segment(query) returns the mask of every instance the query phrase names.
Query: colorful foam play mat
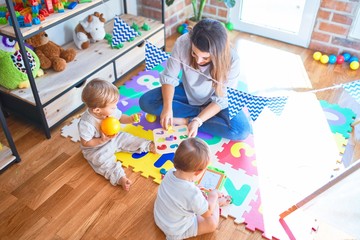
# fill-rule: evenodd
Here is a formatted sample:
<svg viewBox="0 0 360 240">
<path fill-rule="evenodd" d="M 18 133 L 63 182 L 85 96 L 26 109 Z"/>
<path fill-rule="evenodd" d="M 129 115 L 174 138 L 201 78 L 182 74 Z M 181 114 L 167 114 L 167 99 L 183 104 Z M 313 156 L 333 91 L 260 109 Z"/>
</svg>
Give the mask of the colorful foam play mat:
<svg viewBox="0 0 360 240">
<path fill-rule="evenodd" d="M 265 238 L 290 239 L 279 222 L 279 214 L 327 182 L 342 167 L 341 160 L 351 129 L 350 124 L 354 121 L 355 115 L 350 109 L 344 109 L 337 105 L 317 100 L 314 94 L 290 92 L 280 112 L 275 113 L 268 107 L 263 107 L 253 123 L 253 134 L 243 141 L 233 141 L 199 132 L 198 137 L 206 141 L 213 152 L 212 167 L 225 173 L 226 177 L 223 182 L 221 191 L 232 195 L 232 204 L 222 209 L 222 215 L 233 219 L 237 223 L 245 223 L 249 230 L 260 230 Z M 143 138 L 154 140 L 154 129 L 159 132 L 160 125 L 158 119 L 148 119 L 139 107 L 138 101 L 141 95 L 150 89 L 160 87 L 159 74 L 164 68 L 164 62 L 151 70 L 141 72 L 119 88 L 121 97 L 117 107 L 125 114 L 143 113 L 140 122 L 136 124 L 123 125 L 122 130 Z M 135 172 L 140 172 L 143 177 L 148 178 L 161 185 L 162 174 L 173 167 L 172 160 L 174 155 L 174 151 L 164 151 L 160 154 L 144 153 L 143 154 L 117 153 L 117 159 L 122 162 L 124 167 L 129 167 Z M 63 127 L 62 132 L 63 137 L 70 137 L 72 141 L 77 142 L 79 138 L 76 128 L 78 119 L 74 119 L 70 125 Z M 181 138 L 181 133 L 177 134 L 177 141 Z M 183 128 L 173 129 L 180 132 Z"/>
</svg>

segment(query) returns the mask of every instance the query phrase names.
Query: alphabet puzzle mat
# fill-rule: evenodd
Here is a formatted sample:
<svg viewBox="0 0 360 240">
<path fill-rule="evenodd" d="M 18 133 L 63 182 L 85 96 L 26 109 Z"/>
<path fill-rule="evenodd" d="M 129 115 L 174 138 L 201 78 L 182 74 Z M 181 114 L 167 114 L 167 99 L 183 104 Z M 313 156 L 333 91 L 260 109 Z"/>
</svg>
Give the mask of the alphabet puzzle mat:
<svg viewBox="0 0 360 240">
<path fill-rule="evenodd" d="M 264 218 L 262 209 L 261 190 L 259 186 L 259 182 L 256 153 L 254 143 L 254 136 L 250 135 L 244 141 L 232 141 L 203 133 L 199 132 L 198 137 L 202 139 L 208 143 L 213 153 L 212 160 L 212 166 L 224 171 L 227 177 L 224 182 L 222 190 L 232 196 L 233 201 L 231 205 L 223 209 L 222 214 L 225 217 L 232 217 L 236 223 L 246 223 L 246 228 L 253 231 L 258 230 L 262 231 L 265 238 L 280 238 L 276 231 L 265 226 Z M 138 102 L 139 98 L 145 91 L 160 86 L 159 79 L 159 74 L 163 69 L 165 62 L 152 70 L 140 72 L 139 74 L 119 88 L 121 97 L 117 107 L 128 115 L 141 112 L 143 116 L 138 124 L 134 125 L 123 125 L 121 130 L 150 140 L 156 140 L 156 133 L 161 127 L 158 121 L 151 123 L 144 118 L 145 114 L 140 110 Z M 121 152 L 116 154 L 118 160 L 121 161 L 124 167 L 131 167 L 134 172 L 140 172 L 143 177 L 150 178 L 155 182 L 161 184 L 161 168 L 168 170 L 173 167 L 172 161 L 174 156 L 173 151 L 164 151 L 157 154 L 148 153 L 136 154 L 125 153 Z M 353 112 L 335 105 L 322 103 L 324 111 L 327 112 L 326 116 L 329 122 L 330 126 L 338 125 L 338 127 L 332 127 L 331 129 L 338 144 L 339 150 L 339 160 L 347 142 L 350 124 L 354 120 L 355 116 Z M 75 142 L 79 140 L 76 125 L 76 118 L 70 125 L 62 128 L 62 136 L 69 137 Z M 280 226 L 279 221 L 274 223 Z"/>
</svg>

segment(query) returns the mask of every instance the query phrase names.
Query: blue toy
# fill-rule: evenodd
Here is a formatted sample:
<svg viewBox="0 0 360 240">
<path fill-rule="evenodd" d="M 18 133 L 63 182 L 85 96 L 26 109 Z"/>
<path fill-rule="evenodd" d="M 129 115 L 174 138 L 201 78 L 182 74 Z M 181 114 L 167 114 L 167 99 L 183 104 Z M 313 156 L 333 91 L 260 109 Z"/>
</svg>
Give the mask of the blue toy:
<svg viewBox="0 0 360 240">
<path fill-rule="evenodd" d="M 344 58 L 344 61 L 347 62 L 348 62 L 351 57 L 351 54 L 346 52 L 342 54 Z"/>
<path fill-rule="evenodd" d="M 337 60 L 337 59 L 336 55 L 333 55 L 333 54 L 329 56 L 329 61 L 327 61 L 331 64 L 334 64 Z"/>
<path fill-rule="evenodd" d="M 359 61 L 358 57 L 354 56 L 352 56 L 352 58 L 351 56 L 349 60 L 348 60 L 350 63 L 354 61 L 360 62 Z"/>
</svg>

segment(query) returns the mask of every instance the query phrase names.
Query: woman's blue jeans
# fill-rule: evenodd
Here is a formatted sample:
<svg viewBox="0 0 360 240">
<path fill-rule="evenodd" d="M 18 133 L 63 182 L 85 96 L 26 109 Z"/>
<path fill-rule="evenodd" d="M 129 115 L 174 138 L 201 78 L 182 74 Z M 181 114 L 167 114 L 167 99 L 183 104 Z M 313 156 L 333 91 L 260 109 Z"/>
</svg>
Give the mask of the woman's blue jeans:
<svg viewBox="0 0 360 240">
<path fill-rule="evenodd" d="M 230 120 L 229 115 L 228 108 L 222 110 L 217 114 L 203 123 L 203 124 L 198 130 L 206 133 L 217 136 L 233 140 L 244 140 L 251 132 L 251 127 L 249 122 L 243 111 L 240 112 Z M 180 118 L 189 118 L 190 120 L 198 115 L 205 106 L 198 106 L 190 105 L 187 99 L 182 83 L 180 83 L 175 89 L 172 105 L 173 111 L 173 117 Z M 144 112 L 158 116 L 161 114 L 163 107 L 163 103 L 161 87 L 159 87 L 148 91 L 141 96 L 139 100 L 139 106 Z"/>
</svg>

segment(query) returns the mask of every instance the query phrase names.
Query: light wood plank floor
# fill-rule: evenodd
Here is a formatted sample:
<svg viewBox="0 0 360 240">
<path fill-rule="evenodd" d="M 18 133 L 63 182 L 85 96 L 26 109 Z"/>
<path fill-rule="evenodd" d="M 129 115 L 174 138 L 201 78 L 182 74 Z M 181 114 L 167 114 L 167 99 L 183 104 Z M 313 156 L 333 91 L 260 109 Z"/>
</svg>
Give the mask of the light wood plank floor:
<svg viewBox="0 0 360 240">
<path fill-rule="evenodd" d="M 128 169 L 126 171 L 133 184 L 130 192 L 126 193 L 119 187 L 114 187 L 102 177 L 96 174 L 82 157 L 78 143 L 74 143 L 60 135 L 60 129 L 71 122 L 71 118 L 52 131 L 52 139 L 46 140 L 42 130 L 11 114 L 7 119 L 8 124 L 22 159 L 20 163 L 12 165 L 0 174 L 0 239 L 132 239 L 164 239 L 164 236 L 154 223 L 152 210 L 158 186 L 149 179 L 144 178 Z M 359 79 L 360 71 L 351 71 L 345 64 L 336 66 L 322 65 L 312 59 L 313 51 L 256 36 L 232 31 L 231 36 L 233 43 L 239 39 L 246 39 L 289 51 L 300 55 L 303 61 L 314 88 L 321 88 L 347 82 L 355 79 Z M 251 232 L 245 229 L 245 224 L 238 225 L 234 224 L 232 219 L 222 219 L 217 231 L 194 239 L 262 239 L 260 232 Z M 326 100 L 333 104 L 342 101 L 344 91 L 340 89 L 317 93 L 318 98 Z M 360 147 L 351 138 L 349 142 L 347 152 L 351 161 L 360 158 Z M 145 67 L 141 66 L 126 76 L 119 84 L 130 79 Z M 177 36 L 172 36 L 167 41 L 167 50 L 170 51 Z M 2 133 L 0 139 L 3 144 L 5 140 Z M 265 65 L 272 60 L 265 60 Z"/>
</svg>

